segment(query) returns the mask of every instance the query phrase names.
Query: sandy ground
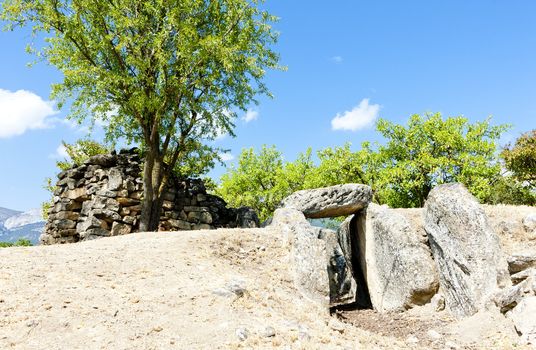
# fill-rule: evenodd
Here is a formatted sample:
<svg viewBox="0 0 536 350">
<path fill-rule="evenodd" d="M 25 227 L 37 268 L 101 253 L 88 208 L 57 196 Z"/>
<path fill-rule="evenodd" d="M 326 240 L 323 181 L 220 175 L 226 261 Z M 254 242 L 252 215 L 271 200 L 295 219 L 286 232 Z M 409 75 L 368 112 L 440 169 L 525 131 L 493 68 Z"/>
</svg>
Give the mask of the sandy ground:
<svg viewBox="0 0 536 350">
<path fill-rule="evenodd" d="M 292 284 L 288 259 L 288 249 L 271 229 L 161 233 L 141 233 L 68 245 L 44 246 L 0 249 L 0 349 L 241 349 L 387 349 L 408 348 L 407 344 L 390 337 L 379 336 L 340 321 L 298 296 Z M 246 333 L 248 339 L 239 340 Z"/>
<path fill-rule="evenodd" d="M 332 315 L 301 297 L 293 286 L 288 248 L 273 227 L 264 229 L 141 233 L 67 245 L 6 248 L 0 250 L 0 349 L 215 349 L 507 349 L 516 347 L 516 335 L 512 335 L 511 325 L 493 321 L 493 315 L 479 315 L 480 319 L 457 323 L 444 312 L 436 313 L 431 304 L 403 314 L 378 314 L 371 310 L 339 310 Z"/>
</svg>

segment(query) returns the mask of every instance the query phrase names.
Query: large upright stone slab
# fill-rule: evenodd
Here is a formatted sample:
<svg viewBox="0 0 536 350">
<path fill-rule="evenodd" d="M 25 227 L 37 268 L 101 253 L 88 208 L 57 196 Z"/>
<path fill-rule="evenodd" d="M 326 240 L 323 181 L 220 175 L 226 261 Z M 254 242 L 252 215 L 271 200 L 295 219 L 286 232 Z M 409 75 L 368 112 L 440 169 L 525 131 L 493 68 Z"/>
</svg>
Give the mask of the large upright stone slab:
<svg viewBox="0 0 536 350">
<path fill-rule="evenodd" d="M 422 305 L 430 301 L 437 291 L 439 286 L 439 278 L 426 237 L 422 237 L 417 228 L 412 226 L 409 220 L 399 212 L 384 206 L 380 206 L 371 203 L 362 215 L 367 217 L 364 229 L 359 235 L 359 239 L 365 259 L 361 261 L 362 267 L 365 272 L 369 293 L 373 308 L 378 311 L 403 311 L 418 305 Z"/>
<path fill-rule="evenodd" d="M 368 205 L 372 198 L 372 191 L 369 186 L 360 184 L 345 184 L 328 187 L 308 190 L 297 191 L 282 201 L 282 206 L 286 208 L 291 208 L 302 212 L 308 218 L 320 218 L 329 217 L 346 216 L 354 214 Z"/>
<path fill-rule="evenodd" d="M 477 201 L 462 184 L 445 184 L 435 188 L 430 192 L 425 205 L 425 228 L 440 275 L 440 284 L 446 299 L 446 303 L 454 315 L 458 317 L 470 316 L 483 309 L 486 304 L 497 290 L 499 286 L 505 286 L 509 284 L 508 266 L 502 254 L 498 237 L 492 228 L 486 215 Z"/>
<path fill-rule="evenodd" d="M 294 209 L 282 208 L 275 211 L 271 226 L 277 228 L 291 247 L 291 251 L 294 273 L 294 282 L 298 290 L 305 296 L 324 306 L 332 306 L 351 303 L 355 300 L 356 290 L 356 283 L 352 276 L 351 267 L 340 245 L 336 231 L 311 226 L 302 213 Z"/>
</svg>

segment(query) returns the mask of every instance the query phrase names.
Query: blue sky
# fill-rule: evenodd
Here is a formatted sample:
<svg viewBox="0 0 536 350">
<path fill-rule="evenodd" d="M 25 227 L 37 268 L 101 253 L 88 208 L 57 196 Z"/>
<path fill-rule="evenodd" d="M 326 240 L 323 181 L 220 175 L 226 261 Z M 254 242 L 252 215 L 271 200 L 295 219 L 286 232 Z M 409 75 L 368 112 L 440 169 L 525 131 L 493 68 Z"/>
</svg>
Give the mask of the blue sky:
<svg viewBox="0 0 536 350">
<path fill-rule="evenodd" d="M 491 115 L 493 124 L 510 123 L 515 126 L 503 137 L 503 142 L 514 140 L 520 133 L 536 127 L 536 2 L 531 0 L 503 1 L 378 1 L 268 1 L 265 6 L 281 19 L 275 26 L 282 33 L 276 48 L 289 71 L 268 73 L 266 81 L 276 98 L 270 99 L 262 98 L 260 105 L 253 108 L 246 123 L 245 117 L 237 121 L 236 138 L 226 137 L 218 141 L 218 145 L 231 150 L 231 155 L 237 157 L 243 147 L 260 147 L 264 144 L 276 145 L 290 161 L 309 146 L 316 150 L 351 142 L 356 149 L 363 140 L 379 140 L 373 126 L 374 118 L 381 117 L 403 124 L 411 114 L 437 111 L 447 115 L 464 115 L 473 121 L 482 120 Z M 71 142 L 86 135 L 82 130 L 63 120 L 68 110 L 57 111 L 48 99 L 51 83 L 61 81 L 61 75 L 53 68 L 41 63 L 29 69 L 26 64 L 34 59 L 23 50 L 30 39 L 28 31 L 0 32 L 0 207 L 24 210 L 37 207 L 49 197 L 42 187 L 45 177 L 54 176 L 58 150 L 62 140 Z M 210 174 L 220 176 L 225 169 L 219 167 Z"/>
</svg>

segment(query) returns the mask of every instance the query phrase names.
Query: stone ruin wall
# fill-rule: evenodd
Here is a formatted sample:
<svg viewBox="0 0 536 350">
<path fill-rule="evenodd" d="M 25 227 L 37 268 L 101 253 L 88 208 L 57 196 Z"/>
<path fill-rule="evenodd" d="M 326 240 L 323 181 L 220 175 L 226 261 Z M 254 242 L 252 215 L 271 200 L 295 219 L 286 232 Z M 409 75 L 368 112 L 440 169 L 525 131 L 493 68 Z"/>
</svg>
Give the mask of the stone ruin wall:
<svg viewBox="0 0 536 350">
<path fill-rule="evenodd" d="M 138 231 L 141 209 L 141 201 L 143 193 L 143 182 L 141 178 L 142 161 L 136 148 L 106 155 L 93 156 L 83 164 L 62 172 L 58 176 L 53 202 L 41 241 L 44 244 L 70 243 L 104 237 L 122 235 Z M 170 231 L 243 227 L 258 227 L 258 219 L 254 211 L 248 208 L 227 208 L 224 200 L 216 196 L 207 193 L 203 181 L 196 179 L 181 180 L 174 178 L 169 183 L 165 194 L 159 229 L 161 231 Z"/>
</svg>

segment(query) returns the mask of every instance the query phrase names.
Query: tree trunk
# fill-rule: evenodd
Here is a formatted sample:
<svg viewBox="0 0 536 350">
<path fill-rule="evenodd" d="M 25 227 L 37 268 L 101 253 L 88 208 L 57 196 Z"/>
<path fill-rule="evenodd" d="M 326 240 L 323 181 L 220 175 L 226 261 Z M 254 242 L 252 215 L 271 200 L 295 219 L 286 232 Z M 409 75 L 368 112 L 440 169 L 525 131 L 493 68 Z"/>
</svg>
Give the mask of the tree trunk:
<svg viewBox="0 0 536 350">
<path fill-rule="evenodd" d="M 161 159 L 158 155 L 158 151 L 157 147 L 153 147 L 147 151 L 144 167 L 144 194 L 141 205 L 140 228 L 139 227 L 140 232 L 150 232 L 158 230 L 163 201 L 163 194 L 160 190 L 163 177 L 163 163 Z"/>
</svg>

